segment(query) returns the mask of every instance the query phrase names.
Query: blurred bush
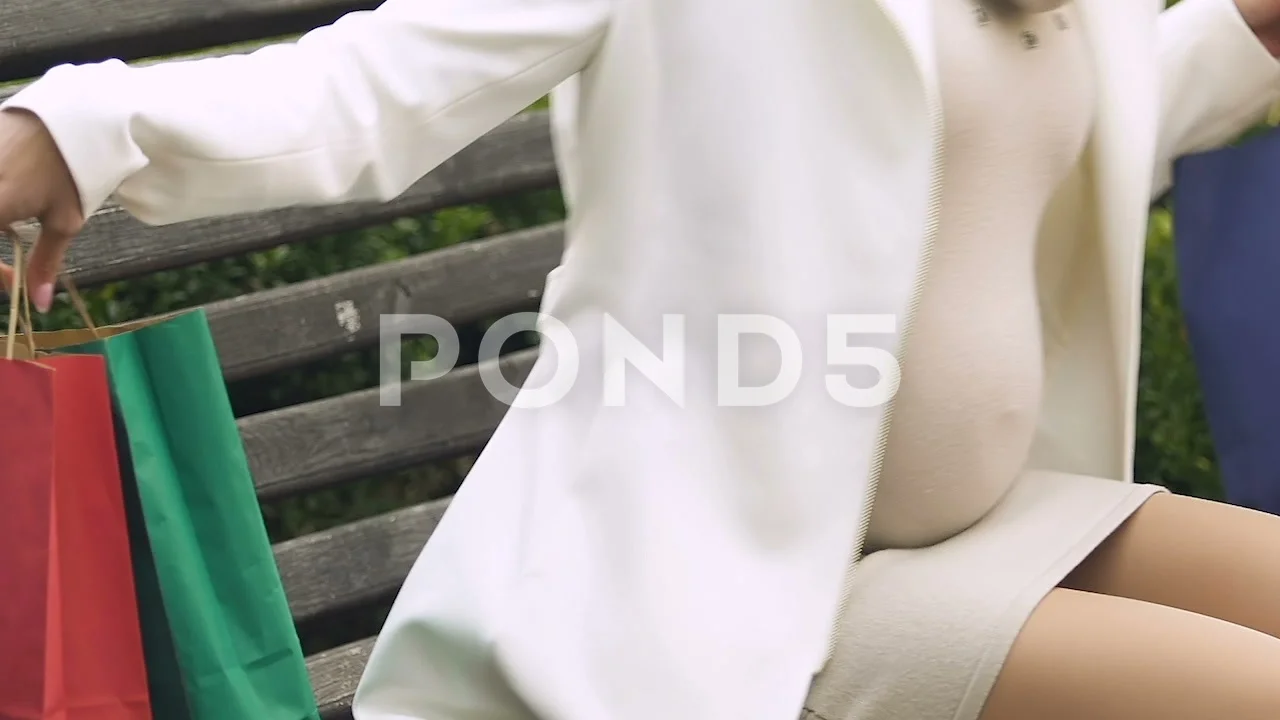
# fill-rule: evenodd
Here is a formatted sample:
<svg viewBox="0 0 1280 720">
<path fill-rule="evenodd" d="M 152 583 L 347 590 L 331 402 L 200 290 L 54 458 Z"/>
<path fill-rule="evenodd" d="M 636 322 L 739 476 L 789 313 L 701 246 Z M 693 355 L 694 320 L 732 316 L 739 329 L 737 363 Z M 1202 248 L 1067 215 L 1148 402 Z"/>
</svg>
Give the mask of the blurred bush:
<svg viewBox="0 0 1280 720">
<path fill-rule="evenodd" d="M 1138 480 L 1162 484 L 1177 492 L 1215 499 L 1221 498 L 1221 482 L 1205 417 L 1202 399 L 1178 302 L 1172 217 L 1168 208 L 1153 210 L 1149 224 L 1144 281 L 1143 339 L 1141 353 L 1135 470 Z"/>
</svg>

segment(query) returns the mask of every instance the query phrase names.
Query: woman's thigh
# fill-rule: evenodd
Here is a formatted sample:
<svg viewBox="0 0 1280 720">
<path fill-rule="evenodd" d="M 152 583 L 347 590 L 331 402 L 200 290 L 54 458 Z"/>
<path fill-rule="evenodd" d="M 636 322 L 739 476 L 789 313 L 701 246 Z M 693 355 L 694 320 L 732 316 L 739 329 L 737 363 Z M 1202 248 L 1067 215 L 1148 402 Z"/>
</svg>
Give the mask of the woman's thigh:
<svg viewBox="0 0 1280 720">
<path fill-rule="evenodd" d="M 1280 517 L 1225 504 L 1163 493 L 1150 499 L 1062 583 L 1062 587 L 1146 601 L 1219 618 L 1280 637 Z"/>
<path fill-rule="evenodd" d="M 1017 639 L 981 715 L 981 720 L 1156 720 L 1275 720 L 1280 714 L 1280 639 L 1211 617 L 1141 601 L 1066 589 L 1056 589 L 1040 604 Z"/>
</svg>

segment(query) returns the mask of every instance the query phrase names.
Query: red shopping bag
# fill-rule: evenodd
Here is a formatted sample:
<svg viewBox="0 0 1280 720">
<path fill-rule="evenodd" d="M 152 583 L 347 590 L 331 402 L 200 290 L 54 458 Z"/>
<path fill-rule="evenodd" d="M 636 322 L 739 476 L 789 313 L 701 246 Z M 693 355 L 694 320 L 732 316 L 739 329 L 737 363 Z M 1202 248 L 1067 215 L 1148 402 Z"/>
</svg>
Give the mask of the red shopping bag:
<svg viewBox="0 0 1280 720">
<path fill-rule="evenodd" d="M 4 359 L 0 353 L 0 395 L 5 401 L 0 417 L 0 627 L 0 720 L 152 720 L 105 365 L 101 356 L 44 357 L 34 361 Z"/>
</svg>

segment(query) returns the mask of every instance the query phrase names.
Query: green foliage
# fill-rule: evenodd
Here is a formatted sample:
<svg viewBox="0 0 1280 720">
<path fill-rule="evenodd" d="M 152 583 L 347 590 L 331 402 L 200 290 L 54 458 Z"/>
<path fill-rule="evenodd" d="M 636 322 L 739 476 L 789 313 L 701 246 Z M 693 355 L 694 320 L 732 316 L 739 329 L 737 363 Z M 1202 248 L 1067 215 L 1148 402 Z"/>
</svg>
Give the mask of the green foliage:
<svg viewBox="0 0 1280 720">
<path fill-rule="evenodd" d="M 1221 497 L 1221 482 L 1205 417 L 1200 389 L 1179 307 L 1173 238 L 1173 222 L 1169 209 L 1159 208 L 1152 213 L 1148 232 L 1144 285 L 1143 339 L 1139 385 L 1138 426 L 1135 471 L 1139 481 L 1159 483 L 1177 492 L 1216 499 Z"/>
</svg>

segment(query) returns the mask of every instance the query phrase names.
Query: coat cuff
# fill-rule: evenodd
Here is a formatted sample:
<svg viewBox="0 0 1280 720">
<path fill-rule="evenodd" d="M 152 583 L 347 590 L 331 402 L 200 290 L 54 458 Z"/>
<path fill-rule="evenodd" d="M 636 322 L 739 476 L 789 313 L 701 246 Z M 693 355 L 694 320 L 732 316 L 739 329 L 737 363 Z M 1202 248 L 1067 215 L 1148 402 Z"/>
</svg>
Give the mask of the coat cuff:
<svg viewBox="0 0 1280 720">
<path fill-rule="evenodd" d="M 148 160 L 131 136 L 130 120 L 137 109 L 130 88 L 130 68 L 121 61 L 114 60 L 101 63 L 77 66 L 63 65 L 56 67 L 1 105 L 0 109 L 23 109 L 36 115 L 46 126 L 63 157 L 76 184 L 85 219 L 99 209 L 126 178 L 146 165 Z"/>
<path fill-rule="evenodd" d="M 1168 10 L 1162 45 L 1189 48 L 1190 72 L 1198 78 L 1184 78 L 1189 92 L 1218 96 L 1211 127 L 1194 134 L 1212 143 L 1220 136 L 1237 134 L 1259 120 L 1269 107 L 1280 99 L 1280 61 L 1270 53 L 1252 29 L 1246 24 L 1234 0 L 1182 0 Z M 1195 142 L 1196 147 L 1179 148 L 1184 152 L 1206 149 L 1203 142 Z"/>
</svg>

